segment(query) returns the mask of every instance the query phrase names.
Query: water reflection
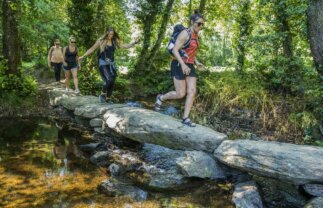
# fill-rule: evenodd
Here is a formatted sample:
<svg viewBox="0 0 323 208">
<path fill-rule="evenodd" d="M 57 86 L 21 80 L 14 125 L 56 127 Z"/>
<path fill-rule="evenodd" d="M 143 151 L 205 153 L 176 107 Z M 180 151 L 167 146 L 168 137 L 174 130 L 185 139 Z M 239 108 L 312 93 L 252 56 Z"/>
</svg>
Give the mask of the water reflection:
<svg viewBox="0 0 323 208">
<path fill-rule="evenodd" d="M 42 207 L 46 208 L 77 207 L 106 207 L 121 208 L 125 207 L 134 208 L 141 207 L 145 208 L 174 207 L 222 207 L 220 208 L 232 207 L 230 201 L 228 193 L 224 192 L 219 189 L 215 191 L 205 190 L 198 194 L 194 193 L 178 195 L 174 194 L 161 194 L 151 193 L 149 199 L 144 202 L 136 202 L 129 198 L 125 197 L 119 197 L 111 198 L 97 193 L 97 186 L 108 177 L 102 172 L 91 164 L 89 162 L 78 148 L 79 144 L 85 142 L 79 133 L 58 128 L 50 122 L 35 120 L 30 121 L 22 120 L 0 120 L 0 207 L 13 208 L 19 208 Z"/>
</svg>

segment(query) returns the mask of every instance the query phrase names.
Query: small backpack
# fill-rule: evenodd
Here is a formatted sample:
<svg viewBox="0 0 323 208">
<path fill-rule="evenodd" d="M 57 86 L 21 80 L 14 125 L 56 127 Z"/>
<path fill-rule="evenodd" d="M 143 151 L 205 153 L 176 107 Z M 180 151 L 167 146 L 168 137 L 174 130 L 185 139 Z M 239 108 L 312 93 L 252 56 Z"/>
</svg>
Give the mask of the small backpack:
<svg viewBox="0 0 323 208">
<path fill-rule="evenodd" d="M 190 44 L 191 38 L 191 34 L 188 28 L 185 28 L 182 24 L 178 24 L 174 26 L 174 30 L 170 40 L 167 47 L 169 53 L 173 56 L 174 56 L 172 51 L 175 45 L 177 38 L 182 31 L 185 30 L 188 32 L 189 38 L 185 44 L 183 45 L 181 50 L 179 50 L 179 55 L 180 53 L 181 57 L 187 57 L 188 59 L 188 56 L 183 49 L 188 48 L 188 47 Z"/>
</svg>

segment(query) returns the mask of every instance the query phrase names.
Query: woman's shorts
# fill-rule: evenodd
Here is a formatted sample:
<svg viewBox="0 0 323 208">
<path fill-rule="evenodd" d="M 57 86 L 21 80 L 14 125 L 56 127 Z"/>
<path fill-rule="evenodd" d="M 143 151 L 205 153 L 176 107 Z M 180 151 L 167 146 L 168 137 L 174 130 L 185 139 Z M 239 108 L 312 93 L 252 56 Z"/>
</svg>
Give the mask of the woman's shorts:
<svg viewBox="0 0 323 208">
<path fill-rule="evenodd" d="M 173 60 L 171 63 L 171 75 L 172 79 L 174 77 L 178 80 L 185 80 L 187 76 L 192 77 L 197 77 L 196 70 L 193 64 L 186 63 L 186 64 L 191 70 L 189 75 L 184 74 L 182 70 L 181 66 L 177 60 Z"/>
<path fill-rule="evenodd" d="M 78 65 L 76 64 L 74 65 L 70 65 L 64 66 L 64 70 L 68 71 L 66 70 L 71 70 L 74 69 L 72 70 L 78 69 Z"/>
</svg>

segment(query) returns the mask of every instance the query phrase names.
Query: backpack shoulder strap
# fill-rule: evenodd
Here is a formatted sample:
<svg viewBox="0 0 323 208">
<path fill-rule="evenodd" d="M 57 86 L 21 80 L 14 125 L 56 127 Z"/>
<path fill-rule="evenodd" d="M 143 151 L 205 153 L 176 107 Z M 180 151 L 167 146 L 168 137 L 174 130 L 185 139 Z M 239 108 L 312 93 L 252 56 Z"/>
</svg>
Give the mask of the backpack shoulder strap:
<svg viewBox="0 0 323 208">
<path fill-rule="evenodd" d="M 52 46 L 49 51 L 50 57 L 51 59 L 52 55 L 54 49 L 54 46 Z"/>
<path fill-rule="evenodd" d="M 185 48 L 189 46 L 191 39 L 191 32 L 189 28 L 187 28 L 185 29 L 188 34 L 189 38 L 183 46 L 182 48 Z"/>
</svg>

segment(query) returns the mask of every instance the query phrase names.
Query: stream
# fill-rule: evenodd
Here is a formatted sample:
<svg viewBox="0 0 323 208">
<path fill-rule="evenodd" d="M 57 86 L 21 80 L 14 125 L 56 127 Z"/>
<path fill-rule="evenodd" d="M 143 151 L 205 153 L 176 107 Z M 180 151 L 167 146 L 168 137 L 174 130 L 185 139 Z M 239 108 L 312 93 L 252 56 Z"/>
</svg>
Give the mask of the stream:
<svg viewBox="0 0 323 208">
<path fill-rule="evenodd" d="M 101 207 L 123 207 L 121 208 L 150 207 L 210 207 L 229 208 L 233 207 L 231 200 L 231 190 L 218 184 L 207 183 L 198 188 L 182 193 L 154 193 L 150 192 L 147 200 L 139 202 L 133 199 L 122 196 L 114 197 L 109 197 L 99 193 L 97 187 L 103 181 L 109 178 L 105 170 L 94 165 L 89 162 L 88 157 L 79 150 L 78 145 L 92 142 L 89 137 L 83 137 L 77 132 L 72 131 L 64 132 L 58 129 L 55 124 L 45 119 L 2 119 L 0 122 L 0 207 L 12 208 L 37 207 L 55 208 L 72 207 L 88 207 L 92 208 Z"/>
</svg>

